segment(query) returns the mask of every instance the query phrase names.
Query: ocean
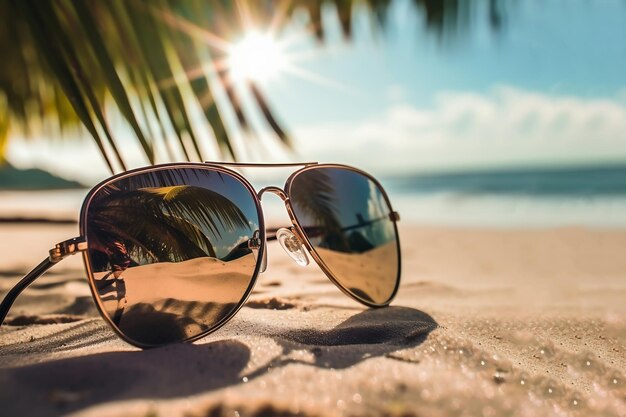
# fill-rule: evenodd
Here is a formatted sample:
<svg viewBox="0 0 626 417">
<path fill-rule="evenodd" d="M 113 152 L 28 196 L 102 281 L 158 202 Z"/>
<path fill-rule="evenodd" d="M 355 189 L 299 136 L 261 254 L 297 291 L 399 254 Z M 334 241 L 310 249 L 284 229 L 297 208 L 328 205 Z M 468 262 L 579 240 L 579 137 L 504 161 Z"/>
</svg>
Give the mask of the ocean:
<svg viewBox="0 0 626 417">
<path fill-rule="evenodd" d="M 394 204 L 404 219 L 413 222 L 437 225 L 493 227 L 563 227 L 576 226 L 610 228 L 626 228 L 626 166 L 603 166 L 582 168 L 526 169 L 404 176 L 382 180 Z"/>
<path fill-rule="evenodd" d="M 381 181 L 387 190 L 395 210 L 401 214 L 402 221 L 423 225 L 444 226 L 517 228 L 536 227 L 567 227 L 626 228 L 626 166 L 607 166 L 589 168 L 505 170 L 500 171 L 382 177 Z M 88 189 L 51 191 L 0 191 L 0 218 L 15 217 L 29 217 L 63 219 L 77 219 L 81 204 Z M 285 218 L 283 203 L 272 195 L 262 201 L 268 224 Z"/>
</svg>

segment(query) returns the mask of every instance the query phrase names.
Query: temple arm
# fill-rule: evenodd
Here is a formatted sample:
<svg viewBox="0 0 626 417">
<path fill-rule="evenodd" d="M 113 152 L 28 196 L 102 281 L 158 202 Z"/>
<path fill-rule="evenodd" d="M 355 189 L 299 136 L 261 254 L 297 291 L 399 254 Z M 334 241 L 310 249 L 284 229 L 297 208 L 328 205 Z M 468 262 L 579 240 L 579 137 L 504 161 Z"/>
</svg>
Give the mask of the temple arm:
<svg viewBox="0 0 626 417">
<path fill-rule="evenodd" d="M 57 244 L 50 252 L 49 257 L 44 260 L 36 267 L 18 282 L 6 295 L 0 304 L 0 325 L 4 323 L 5 318 L 14 302 L 21 292 L 54 265 L 66 257 L 81 251 L 86 250 L 87 244 L 84 238 L 78 237 Z"/>
<path fill-rule="evenodd" d="M 54 265 L 55 263 L 50 260 L 50 258 L 47 258 L 43 261 L 23 278 L 7 293 L 0 305 L 0 325 L 4 322 L 7 314 L 15 300 L 23 290 Z"/>
</svg>

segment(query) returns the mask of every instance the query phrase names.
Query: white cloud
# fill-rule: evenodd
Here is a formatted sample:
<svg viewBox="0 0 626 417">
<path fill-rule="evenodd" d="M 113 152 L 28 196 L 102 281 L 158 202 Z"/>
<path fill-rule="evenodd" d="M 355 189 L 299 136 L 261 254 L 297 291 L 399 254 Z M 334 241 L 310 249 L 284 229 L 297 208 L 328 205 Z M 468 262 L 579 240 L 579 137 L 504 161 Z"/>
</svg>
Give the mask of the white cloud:
<svg viewBox="0 0 626 417">
<path fill-rule="evenodd" d="M 613 97 L 597 98 L 585 98 L 526 91 L 510 87 L 498 87 L 484 94 L 473 92 L 447 92 L 437 95 L 431 107 L 416 107 L 397 101 L 382 103 L 380 115 L 359 120 L 291 128 L 296 150 L 302 159 L 353 164 L 376 173 L 516 164 L 586 162 L 621 159 L 626 161 L 626 90 L 618 91 Z M 94 183 L 108 176 L 108 171 L 92 140 L 54 142 L 42 138 L 29 141 L 17 140 L 11 142 L 8 151 L 9 159 L 19 167 L 38 166 L 86 183 Z M 145 165 L 141 151 L 129 133 L 128 140 L 119 141 L 130 167 Z M 255 171 L 255 179 L 261 174 Z"/>
<path fill-rule="evenodd" d="M 383 171 L 399 171 L 466 166 L 479 166 L 536 163 L 592 162 L 626 157 L 626 96 L 618 94 L 613 98 L 587 98 L 553 95 L 526 91 L 509 87 L 499 87 L 485 94 L 473 92 L 448 92 L 438 95 L 431 108 L 420 108 L 402 104 L 393 105 L 378 117 L 356 121 L 312 126 L 295 129 L 296 146 L 300 154 L 326 161 L 340 161 Z"/>
</svg>

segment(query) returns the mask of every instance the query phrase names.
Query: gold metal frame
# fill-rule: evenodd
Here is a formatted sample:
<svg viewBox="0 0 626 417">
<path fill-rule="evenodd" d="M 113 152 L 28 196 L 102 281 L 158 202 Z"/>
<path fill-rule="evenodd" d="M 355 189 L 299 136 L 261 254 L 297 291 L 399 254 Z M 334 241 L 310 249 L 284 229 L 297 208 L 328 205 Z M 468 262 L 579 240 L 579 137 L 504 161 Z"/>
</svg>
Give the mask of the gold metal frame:
<svg viewBox="0 0 626 417">
<path fill-rule="evenodd" d="M 213 326 L 198 335 L 185 339 L 180 342 L 193 342 L 217 330 L 229 321 L 243 306 L 252 292 L 259 274 L 264 268 L 268 237 L 261 202 L 262 196 L 267 192 L 278 195 L 284 203 L 296 235 L 327 277 L 344 293 L 359 302 L 370 307 L 385 307 L 394 299 L 400 285 L 401 267 L 401 256 L 399 236 L 397 226 L 400 216 L 392 208 L 388 195 L 378 180 L 369 174 L 352 166 L 337 164 L 320 164 L 316 162 L 288 163 L 252 163 L 218 162 L 207 161 L 203 163 L 171 163 L 139 168 L 115 175 L 103 181 L 91 189 L 82 204 L 79 223 L 80 236 L 60 243 L 50 250 L 49 256 L 11 289 L 0 305 L 0 324 L 2 323 L 15 299 L 23 290 L 52 266 L 69 255 L 82 252 L 91 293 L 101 316 L 121 339 L 132 345 L 142 348 L 151 348 L 159 345 L 150 345 L 136 342 L 123 334 L 106 313 L 97 291 L 89 257 L 87 233 L 87 212 L 94 195 L 104 187 L 112 182 L 138 174 L 173 169 L 187 168 L 216 171 L 232 176 L 244 185 L 254 201 L 259 221 L 258 253 L 255 270 L 248 286 L 240 301 L 230 313 Z M 398 270 L 394 289 L 389 299 L 382 303 L 376 303 L 364 299 L 343 286 L 315 249 L 297 219 L 290 198 L 293 181 L 302 173 L 312 169 L 334 168 L 347 170 L 364 176 L 373 182 L 381 192 L 390 212 L 389 217 L 393 224 L 396 240 Z M 283 189 L 273 186 L 263 188 L 257 192 L 247 179 L 236 171 L 226 167 L 273 167 L 302 167 L 290 175 L 286 181 Z"/>
<path fill-rule="evenodd" d="M 254 200 L 259 220 L 259 230 L 261 243 L 254 272 L 247 289 L 238 303 L 233 310 L 214 325 L 199 334 L 180 341 L 181 342 L 193 342 L 217 330 L 228 322 L 243 306 L 249 297 L 254 287 L 261 268 L 266 249 L 266 235 L 264 218 L 260 202 L 254 189 L 247 179 L 237 172 L 223 167 L 204 163 L 172 163 L 135 169 L 111 177 L 94 187 L 88 194 L 83 203 L 81 210 L 79 225 L 80 235 L 86 237 L 87 215 L 90 204 L 95 194 L 110 183 L 122 179 L 140 174 L 165 170 L 190 168 L 215 172 L 215 171 L 232 176 L 243 184 L 250 193 L 250 197 Z M 88 280 L 92 295 L 95 301 L 101 316 L 120 337 L 129 344 L 142 348 L 150 348 L 160 346 L 140 343 L 128 338 L 117 326 L 106 313 L 96 288 L 88 250 L 83 250 L 83 257 L 84 263 L 88 276 Z"/>
</svg>

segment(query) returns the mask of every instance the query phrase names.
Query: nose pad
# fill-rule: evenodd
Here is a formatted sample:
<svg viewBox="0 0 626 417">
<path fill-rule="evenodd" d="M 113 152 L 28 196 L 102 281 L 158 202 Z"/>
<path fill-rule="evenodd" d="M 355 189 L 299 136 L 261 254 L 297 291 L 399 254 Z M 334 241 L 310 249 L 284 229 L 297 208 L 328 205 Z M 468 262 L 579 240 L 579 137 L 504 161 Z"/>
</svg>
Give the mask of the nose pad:
<svg viewBox="0 0 626 417">
<path fill-rule="evenodd" d="M 277 239 L 282 247 L 289 256 L 298 264 L 302 266 L 305 266 L 309 264 L 309 260 L 306 254 L 306 251 L 299 238 L 290 230 L 285 228 L 280 228 L 276 233 Z"/>
<path fill-rule="evenodd" d="M 268 262 L 267 255 L 267 246 L 266 244 L 266 248 L 263 254 L 263 257 L 261 262 L 260 271 L 262 273 L 266 271 Z"/>
</svg>

